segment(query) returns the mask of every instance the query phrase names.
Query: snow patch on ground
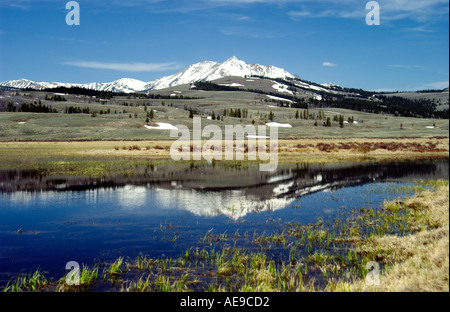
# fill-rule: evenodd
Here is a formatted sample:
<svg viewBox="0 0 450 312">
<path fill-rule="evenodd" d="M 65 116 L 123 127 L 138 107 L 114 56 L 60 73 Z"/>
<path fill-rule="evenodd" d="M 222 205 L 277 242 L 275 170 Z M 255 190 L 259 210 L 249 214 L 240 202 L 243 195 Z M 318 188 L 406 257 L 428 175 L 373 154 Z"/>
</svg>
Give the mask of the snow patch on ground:
<svg viewBox="0 0 450 312">
<path fill-rule="evenodd" d="M 159 126 L 158 127 L 150 126 L 146 125 L 144 126 L 148 129 L 163 130 L 178 130 L 178 128 L 168 123 L 155 123 Z"/>
<path fill-rule="evenodd" d="M 285 99 L 280 97 L 268 95 L 265 95 L 269 98 L 275 100 L 284 101 L 292 103 L 294 102 L 291 100 Z"/>
<path fill-rule="evenodd" d="M 240 84 L 236 83 L 233 83 L 229 84 L 218 84 L 221 86 L 236 87 L 244 87 L 245 85 Z"/>
<path fill-rule="evenodd" d="M 321 95 L 314 95 L 314 99 L 317 100 L 321 101 L 323 99 Z"/>
<path fill-rule="evenodd" d="M 271 123 L 267 123 L 266 126 L 273 127 L 287 128 L 291 128 L 293 127 L 289 124 L 283 124 L 275 122 L 269 122 Z"/>
</svg>

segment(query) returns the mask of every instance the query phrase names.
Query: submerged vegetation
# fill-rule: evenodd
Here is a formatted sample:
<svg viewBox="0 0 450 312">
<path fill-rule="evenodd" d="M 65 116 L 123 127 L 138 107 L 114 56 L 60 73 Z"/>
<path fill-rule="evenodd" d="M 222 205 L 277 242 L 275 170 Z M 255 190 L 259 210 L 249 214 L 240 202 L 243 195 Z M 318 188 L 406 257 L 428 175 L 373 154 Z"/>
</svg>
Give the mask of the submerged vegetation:
<svg viewBox="0 0 450 312">
<path fill-rule="evenodd" d="M 40 291 L 76 291 L 107 290 L 131 292 L 254 291 L 275 292 L 314 291 L 448 291 L 449 275 L 449 184 L 447 180 L 417 182 L 407 191 L 414 191 L 415 195 L 409 198 L 398 198 L 387 202 L 375 209 L 360 208 L 331 221 L 318 220 L 313 224 L 287 223 L 271 219 L 273 230 L 261 233 L 255 232 L 215 233 L 211 229 L 193 246 L 188 248 L 177 257 L 162 256 L 155 258 L 140 254 L 135 258 L 120 258 L 110 263 L 97 263 L 91 268 L 83 265 L 78 285 L 67 286 L 64 277 L 55 281 L 40 270 L 30 275 L 19 276 L 12 280 L 3 288 L 3 292 Z M 376 262 L 379 267 L 379 283 L 371 284 L 366 281 L 368 274 L 373 272 L 368 264 Z M 161 225 L 161 232 L 173 228 L 173 224 Z"/>
</svg>

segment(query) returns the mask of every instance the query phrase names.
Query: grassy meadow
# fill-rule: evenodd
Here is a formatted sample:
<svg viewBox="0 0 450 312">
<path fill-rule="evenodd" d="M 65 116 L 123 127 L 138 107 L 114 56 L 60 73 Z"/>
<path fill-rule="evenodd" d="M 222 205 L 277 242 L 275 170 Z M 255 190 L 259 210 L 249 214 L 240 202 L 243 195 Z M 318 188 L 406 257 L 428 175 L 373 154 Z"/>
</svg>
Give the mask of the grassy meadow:
<svg viewBox="0 0 450 312">
<path fill-rule="evenodd" d="M 311 116 L 325 116 L 319 120 L 295 118 L 297 111 L 302 116 L 305 110 L 278 106 L 277 102 L 269 99 L 264 95 L 246 92 L 211 92 L 186 90 L 181 94 L 192 99 L 142 99 L 131 97 L 115 97 L 102 105 L 99 100 L 86 97 L 67 95 L 67 102 L 45 101 L 46 94 L 41 92 L 31 92 L 10 98 L 25 101 L 37 101 L 56 109 L 59 113 L 51 114 L 21 113 L 0 113 L 0 141 L 28 141 L 113 140 L 172 140 L 169 130 L 153 130 L 145 128 L 147 114 L 150 110 L 154 110 L 154 117 L 151 123 L 161 122 L 175 125 L 184 125 L 192 130 L 192 122 L 186 109 L 194 109 L 202 118 L 202 127 L 211 124 L 219 126 L 224 133 L 224 125 L 263 125 L 269 122 L 269 113 L 274 113 L 274 122 L 291 124 L 293 128 L 279 128 L 279 139 L 327 138 L 363 138 L 448 137 L 449 121 L 419 118 L 410 118 L 360 112 L 343 109 L 314 108 L 307 111 Z M 324 127 L 323 123 L 328 116 L 331 120 L 342 114 L 346 122 L 351 117 L 356 123 L 346 123 L 342 129 L 337 122 L 333 121 L 330 127 Z M 65 114 L 65 109 L 69 106 L 89 109 L 97 114 L 95 118 L 90 114 Z M 223 116 L 224 109 L 229 110 L 248 109 L 247 118 Z M 212 114 L 222 116 L 223 120 L 207 120 Z M 173 91 L 169 91 L 162 95 L 170 96 Z"/>
</svg>

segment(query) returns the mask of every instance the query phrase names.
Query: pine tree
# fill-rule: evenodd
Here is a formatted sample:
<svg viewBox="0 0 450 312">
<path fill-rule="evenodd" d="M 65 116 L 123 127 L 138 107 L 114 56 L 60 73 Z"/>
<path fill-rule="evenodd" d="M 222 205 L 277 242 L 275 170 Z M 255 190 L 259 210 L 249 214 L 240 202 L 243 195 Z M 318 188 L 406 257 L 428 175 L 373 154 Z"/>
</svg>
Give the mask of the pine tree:
<svg viewBox="0 0 450 312">
<path fill-rule="evenodd" d="M 339 117 L 339 124 L 342 129 L 344 126 L 344 117 L 345 116 L 341 115 Z"/>
</svg>

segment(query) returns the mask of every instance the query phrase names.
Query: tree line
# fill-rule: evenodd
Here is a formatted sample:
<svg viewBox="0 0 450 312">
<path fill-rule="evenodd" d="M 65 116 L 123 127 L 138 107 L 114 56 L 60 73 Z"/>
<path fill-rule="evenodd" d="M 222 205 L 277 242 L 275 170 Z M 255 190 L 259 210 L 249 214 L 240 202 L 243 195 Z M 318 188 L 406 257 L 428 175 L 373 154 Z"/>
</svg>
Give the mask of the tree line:
<svg viewBox="0 0 450 312">
<path fill-rule="evenodd" d="M 11 102 L 8 102 L 6 106 L 1 110 L 4 112 L 19 112 L 40 113 L 58 113 L 58 111 L 50 106 L 44 105 L 43 105 L 40 100 L 39 102 L 29 103 L 25 103 L 16 105 Z"/>
</svg>

